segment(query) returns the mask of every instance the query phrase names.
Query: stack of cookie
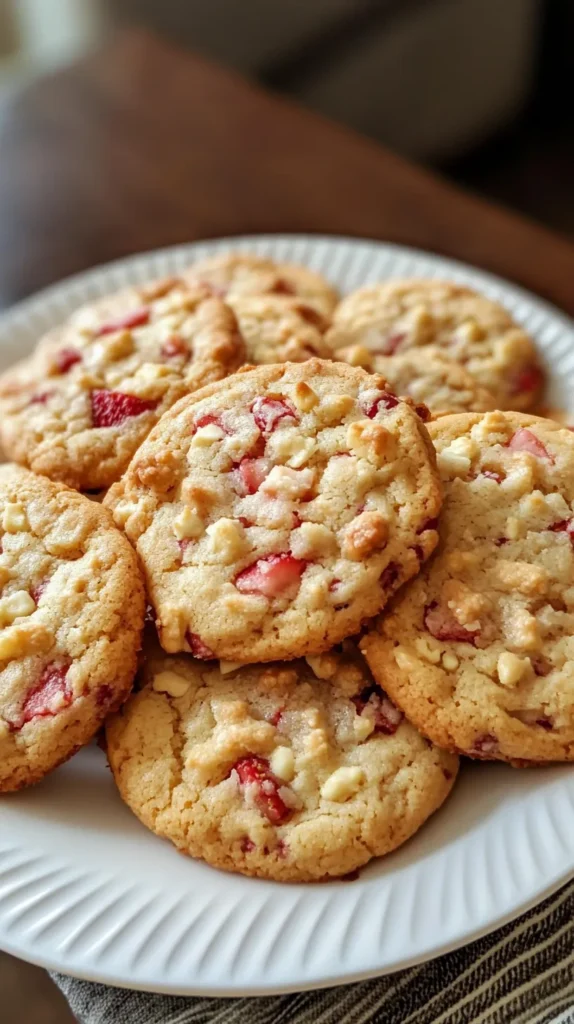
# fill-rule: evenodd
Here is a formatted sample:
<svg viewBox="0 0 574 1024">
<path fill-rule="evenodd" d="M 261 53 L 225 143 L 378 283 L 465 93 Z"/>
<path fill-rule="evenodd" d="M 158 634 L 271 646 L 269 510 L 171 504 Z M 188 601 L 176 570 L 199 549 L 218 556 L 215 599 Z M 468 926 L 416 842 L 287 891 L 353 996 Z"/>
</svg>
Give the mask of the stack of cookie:
<svg viewBox="0 0 574 1024">
<path fill-rule="evenodd" d="M 0 623 L 0 790 L 33 783 L 90 739 L 105 720 L 109 762 L 122 797 L 146 825 L 185 852 L 226 869 L 275 879 L 303 881 L 345 875 L 406 841 L 444 801 L 455 782 L 459 754 L 520 764 L 574 758 L 574 587 L 574 434 L 522 411 L 538 400 L 543 378 L 532 342 L 499 306 L 461 287 L 435 282 L 401 282 L 361 290 L 339 303 L 328 283 L 308 269 L 231 254 L 195 265 L 176 279 L 125 292 L 80 311 L 40 343 L 35 353 L 0 380 L 1 430 L 6 453 L 29 468 L 6 467 L 0 477 L 2 528 Z M 144 589 L 151 612 L 134 693 L 130 696 L 144 619 Z M 78 493 L 105 490 L 101 505 Z"/>
</svg>

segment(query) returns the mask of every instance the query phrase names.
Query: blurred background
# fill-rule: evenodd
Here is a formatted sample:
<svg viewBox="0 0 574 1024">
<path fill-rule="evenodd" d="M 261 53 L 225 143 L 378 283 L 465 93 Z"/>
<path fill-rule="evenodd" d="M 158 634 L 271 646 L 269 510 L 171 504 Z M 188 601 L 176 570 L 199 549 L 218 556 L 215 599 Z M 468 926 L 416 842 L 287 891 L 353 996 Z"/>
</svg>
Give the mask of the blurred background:
<svg viewBox="0 0 574 1024">
<path fill-rule="evenodd" d="M 564 233 L 574 235 L 574 116 L 572 69 L 574 46 L 574 0 L 225 0 L 0 0 L 0 121 L 12 96 L 38 75 L 80 58 L 124 24 L 141 24 L 182 46 L 210 57 L 307 106 L 349 126 L 415 161 L 438 169 L 453 180 L 531 216 Z M 71 1024 L 71 1015 L 45 973 L 0 954 L 0 1017 L 3 1024 Z"/>
<path fill-rule="evenodd" d="M 450 177 L 565 232 L 574 232 L 574 199 L 570 185 L 574 168 L 574 145 L 571 66 L 574 43 L 574 3 L 570 0 L 281 0 L 281 4 L 263 0 L 47 0 L 0 0 L 0 101 L 33 75 L 73 59 L 100 43 L 117 26 L 128 23 L 144 25 L 178 43 L 235 68 L 306 105 L 375 138 L 396 151 L 443 171 Z"/>
</svg>

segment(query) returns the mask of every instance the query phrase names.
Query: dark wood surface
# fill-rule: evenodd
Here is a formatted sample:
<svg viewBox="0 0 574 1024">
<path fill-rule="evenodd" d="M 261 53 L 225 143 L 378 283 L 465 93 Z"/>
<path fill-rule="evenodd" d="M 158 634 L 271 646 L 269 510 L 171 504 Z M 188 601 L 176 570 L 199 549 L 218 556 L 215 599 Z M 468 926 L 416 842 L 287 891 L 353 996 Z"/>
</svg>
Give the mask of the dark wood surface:
<svg viewBox="0 0 574 1024">
<path fill-rule="evenodd" d="M 574 314 L 574 245 L 543 228 L 467 194 L 346 129 L 265 92 L 230 72 L 171 46 L 140 30 L 117 35 L 99 52 L 71 68 L 35 82 L 13 102 L 0 121 L 0 302 L 6 305 L 66 275 L 127 254 L 184 241 L 245 232 L 304 231 L 347 234 L 405 243 L 459 258 L 519 282 Z"/>
</svg>

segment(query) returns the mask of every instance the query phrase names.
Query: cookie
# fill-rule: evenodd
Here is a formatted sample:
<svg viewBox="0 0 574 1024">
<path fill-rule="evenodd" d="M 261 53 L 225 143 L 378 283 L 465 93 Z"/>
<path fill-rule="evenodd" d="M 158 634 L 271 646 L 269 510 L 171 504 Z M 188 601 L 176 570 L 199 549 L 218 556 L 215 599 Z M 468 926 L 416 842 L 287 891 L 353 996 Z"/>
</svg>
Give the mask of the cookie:
<svg viewBox="0 0 574 1024">
<path fill-rule="evenodd" d="M 195 262 L 185 273 L 186 279 L 193 283 L 199 282 L 210 287 L 218 296 L 232 298 L 268 294 L 296 297 L 317 310 L 323 315 L 329 317 L 338 301 L 338 295 L 323 276 L 303 266 L 287 263 L 281 263 L 249 253 L 230 252 Z"/>
<path fill-rule="evenodd" d="M 105 500 L 142 559 L 163 648 L 171 654 L 185 649 L 196 655 L 247 662 L 294 658 L 323 651 L 358 630 L 365 619 L 377 613 L 400 583 L 414 575 L 436 544 L 436 518 L 442 500 L 432 446 L 422 422 L 410 405 L 387 392 L 383 379 L 341 364 L 312 360 L 250 369 L 184 399 L 165 415 L 137 452 L 121 482 L 111 488 Z"/>
<path fill-rule="evenodd" d="M 439 746 L 474 757 L 519 762 L 574 760 L 574 434 L 550 421 L 518 413 L 491 412 L 445 417 L 429 425 L 445 486 L 445 501 L 439 527 L 441 541 L 435 555 L 361 645 L 374 674 L 413 723 Z"/>
<path fill-rule="evenodd" d="M 331 653 L 311 660 L 319 679 L 304 661 L 263 666 L 251 665 L 227 674 L 185 655 L 154 657 L 145 666 L 145 685 L 106 726 L 108 759 L 123 800 L 149 829 L 174 843 L 180 851 L 226 870 L 282 881 L 310 881 L 345 875 L 405 842 L 445 800 L 454 783 L 458 759 L 425 741 L 375 684 L 362 663 Z"/>
<path fill-rule="evenodd" d="M 237 369 L 246 355 L 233 312 L 219 299 L 210 296 L 205 288 L 191 288 L 174 279 L 128 290 L 79 309 L 64 325 L 48 333 L 34 354 L 0 377 L 0 435 L 7 457 L 82 491 L 104 489 L 120 477 L 136 449 L 163 412 L 180 397 Z"/>
<path fill-rule="evenodd" d="M 449 282 L 413 279 L 389 282 L 361 289 L 347 296 L 336 309 L 332 327 L 325 338 L 334 352 L 352 345 L 359 345 L 378 355 L 394 355 L 415 348 L 430 345 L 443 349 L 447 356 L 464 367 L 482 387 L 491 392 L 498 408 L 526 410 L 533 406 L 540 394 L 544 378 L 533 341 L 501 305 L 468 288 Z"/>
<path fill-rule="evenodd" d="M 408 349 L 405 353 L 392 356 L 378 355 L 370 352 L 362 346 L 357 345 L 338 350 L 337 357 L 352 365 L 359 365 L 371 372 L 378 372 L 384 376 L 392 390 L 397 394 L 410 396 L 415 403 L 421 403 L 427 406 L 434 417 L 456 412 L 477 411 L 483 412 L 494 409 L 496 405 L 494 397 L 474 379 L 463 366 L 443 356 L 442 351 L 430 346 L 422 352 Z"/>
<path fill-rule="evenodd" d="M 92 739 L 107 715 L 128 696 L 134 676 L 144 617 L 144 590 L 135 552 L 114 525 L 108 512 L 74 491 L 17 467 L 3 466 L 0 475 L 0 791 L 12 791 L 37 781 Z"/>
<path fill-rule="evenodd" d="M 307 306 L 297 300 L 274 295 L 229 297 L 227 301 L 235 312 L 245 344 L 248 362 L 254 364 L 265 364 L 304 361 L 314 356 L 329 359 L 331 353 L 324 340 L 324 333 L 327 327 L 327 320 L 311 306 Z"/>
</svg>

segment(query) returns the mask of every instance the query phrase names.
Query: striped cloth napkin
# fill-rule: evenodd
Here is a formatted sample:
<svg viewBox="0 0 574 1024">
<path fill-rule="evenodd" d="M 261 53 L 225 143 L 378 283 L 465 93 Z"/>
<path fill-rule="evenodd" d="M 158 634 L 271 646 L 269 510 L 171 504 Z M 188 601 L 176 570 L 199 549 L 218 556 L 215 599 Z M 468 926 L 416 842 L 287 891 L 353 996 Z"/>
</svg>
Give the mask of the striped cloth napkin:
<svg viewBox="0 0 574 1024">
<path fill-rule="evenodd" d="M 365 982 L 328 989 L 280 996 L 230 999 L 173 997 L 139 993 L 76 980 L 57 974 L 51 975 L 67 998 L 79 1024 L 368 1024 L 514 1024 L 574 1024 L 574 880 L 520 919 L 458 951 L 410 969 Z"/>
</svg>

